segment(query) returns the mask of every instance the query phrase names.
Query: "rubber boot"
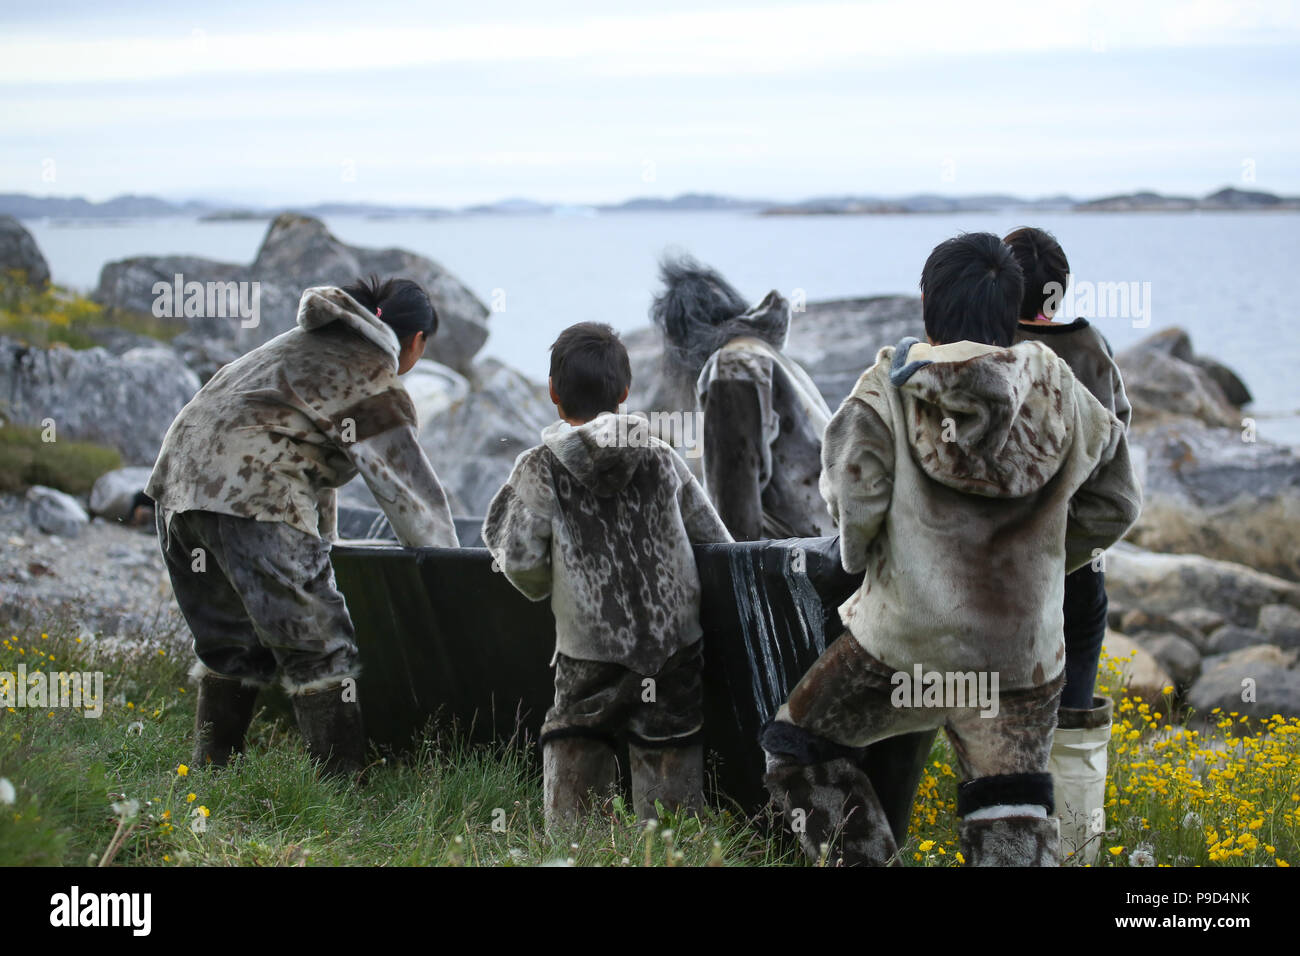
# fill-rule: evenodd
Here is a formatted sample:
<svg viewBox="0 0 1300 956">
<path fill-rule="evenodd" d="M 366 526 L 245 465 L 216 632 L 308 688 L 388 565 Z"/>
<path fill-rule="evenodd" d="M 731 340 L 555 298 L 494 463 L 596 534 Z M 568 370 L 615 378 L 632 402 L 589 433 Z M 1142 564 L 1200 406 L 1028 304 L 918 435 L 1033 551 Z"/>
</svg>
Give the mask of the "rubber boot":
<svg viewBox="0 0 1300 956">
<path fill-rule="evenodd" d="M 615 750 L 603 739 L 574 736 L 550 738 L 543 742 L 543 814 L 546 828 L 570 825 L 593 808 L 593 801 L 603 798 L 618 783 L 618 770 Z"/>
<path fill-rule="evenodd" d="M 1051 867 L 1059 865 L 1060 853 L 1059 821 L 1053 816 L 1005 816 L 976 819 L 963 819 L 959 828 L 961 850 L 968 866 L 1016 867 Z"/>
<path fill-rule="evenodd" d="M 704 807 L 704 771 L 703 746 L 699 744 L 663 747 L 645 747 L 629 742 L 631 785 L 634 811 L 642 822 L 658 818 L 656 800 L 669 812 L 699 813 Z"/>
<path fill-rule="evenodd" d="M 1102 834 L 1105 829 L 1105 791 L 1113 702 L 1109 697 L 1094 697 L 1094 706 L 1086 710 L 1060 708 L 1049 761 L 1049 771 L 1052 775 L 1056 813 L 1060 821 L 1061 850 L 1067 864 L 1094 864 L 1098 857 Z"/>
<path fill-rule="evenodd" d="M 254 685 L 247 685 L 236 679 L 205 672 L 198 680 L 195 735 L 195 747 L 192 762 L 196 768 L 226 766 L 232 756 L 243 752 L 246 733 L 251 721 L 259 688 Z"/>
<path fill-rule="evenodd" d="M 893 861 L 898 849 L 888 821 L 866 773 L 854 762 L 844 757 L 808 765 L 784 761 L 780 755 L 768 753 L 768 770 L 763 780 L 776 804 L 782 809 L 787 827 L 795 833 L 806 856 L 815 862 L 820 859 L 823 845 L 828 847 L 828 861 L 842 860 L 846 866 L 884 866 Z"/>
<path fill-rule="evenodd" d="M 295 716 L 312 758 L 321 764 L 323 776 L 353 776 L 364 768 L 366 740 L 364 733 L 360 705 L 356 700 L 344 700 L 344 685 L 340 683 L 321 690 L 295 694 L 292 699 Z"/>
</svg>

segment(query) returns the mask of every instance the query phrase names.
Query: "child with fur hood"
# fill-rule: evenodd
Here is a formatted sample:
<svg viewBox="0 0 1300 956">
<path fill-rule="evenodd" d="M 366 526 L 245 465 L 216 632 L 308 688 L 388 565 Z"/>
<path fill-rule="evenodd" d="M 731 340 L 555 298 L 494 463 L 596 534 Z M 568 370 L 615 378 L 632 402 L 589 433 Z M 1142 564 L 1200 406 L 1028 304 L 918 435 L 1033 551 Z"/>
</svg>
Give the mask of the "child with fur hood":
<svg viewBox="0 0 1300 956">
<path fill-rule="evenodd" d="M 361 474 L 404 545 L 456 547 L 458 543 L 446 496 L 418 441 L 415 409 L 398 376 L 413 367 L 437 326 L 437 316 L 424 290 L 412 280 L 372 278 L 346 287 L 307 288 L 299 304 L 297 327 L 224 366 L 181 411 L 167 432 L 146 491 L 156 503 L 157 530 L 176 599 L 194 637 L 198 690 L 194 766 L 222 765 L 242 749 L 258 692 L 278 676 L 291 697 L 297 721 L 312 754 L 331 773 L 352 773 L 364 764 L 365 740 L 353 678 L 358 671 L 358 652 L 346 603 L 336 588 L 329 554 L 336 531 L 336 488 Z"/>
<path fill-rule="evenodd" d="M 698 809 L 703 798 L 702 699 L 702 632 L 699 619 L 700 584 L 691 544 L 732 540 L 686 463 L 664 442 L 651 436 L 646 419 L 616 413 L 632 382 L 628 354 L 612 328 L 583 322 L 564 331 L 551 348 L 550 394 L 562 420 L 542 431 L 542 444 L 520 455 L 509 478 L 490 504 L 482 535 L 499 568 L 519 591 L 534 601 L 550 597 L 556 622 L 555 699 L 541 729 L 546 825 L 572 821 L 586 806 L 590 792 L 604 793 L 617 780 L 616 745 L 623 736 L 628 741 L 634 811 L 643 819 L 655 819 L 655 800 L 672 809 Z"/>
<path fill-rule="evenodd" d="M 1059 834 L 1047 766 L 1064 673 L 1062 604 L 1064 576 L 1119 539 L 1138 517 L 1141 495 L 1131 468 L 1123 424 L 1076 380 L 1068 364 L 1037 341 L 1012 345 L 1024 283 L 1019 265 L 996 235 L 970 234 L 939 244 L 925 264 L 921 284 L 928 345 L 909 338 L 883 349 L 830 421 L 824 440 L 821 491 L 840 530 L 842 563 L 848 572 L 866 572 L 862 586 L 839 610 L 846 629 L 804 676 L 760 738 L 768 756 L 767 787 L 786 813 L 805 820 L 800 839 L 809 855 L 835 840 L 846 863 L 884 864 L 898 851 L 870 783 L 860 766 L 861 749 L 883 737 L 943 725 L 952 743 L 963 775 L 958 797 L 962 853 L 971 865 L 1055 865 L 1059 858 Z M 916 672 L 941 674 L 945 688 L 996 687 L 991 709 L 953 692 L 936 703 L 916 685 Z"/>
</svg>

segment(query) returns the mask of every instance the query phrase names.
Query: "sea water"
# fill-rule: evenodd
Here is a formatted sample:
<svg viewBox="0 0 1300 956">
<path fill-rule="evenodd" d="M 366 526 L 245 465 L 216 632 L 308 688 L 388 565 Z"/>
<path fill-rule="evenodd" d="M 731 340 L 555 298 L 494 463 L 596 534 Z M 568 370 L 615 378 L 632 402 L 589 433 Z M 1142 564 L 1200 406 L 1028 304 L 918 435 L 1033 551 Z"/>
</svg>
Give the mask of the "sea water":
<svg viewBox="0 0 1300 956">
<path fill-rule="evenodd" d="M 1079 283 L 1126 283 L 1145 290 L 1142 313 L 1094 320 L 1117 351 L 1164 327 L 1179 326 L 1189 331 L 1196 351 L 1223 361 L 1239 373 L 1257 398 L 1250 410 L 1261 437 L 1300 444 L 1300 323 L 1289 309 L 1293 264 L 1300 259 L 1300 215 L 1284 213 L 980 213 L 865 216 L 773 216 L 731 212 L 628 212 L 593 216 L 483 215 L 401 219 L 327 218 L 329 229 L 351 245 L 403 247 L 438 260 L 493 308 L 484 356 L 495 357 L 540 381 L 547 375 L 548 349 L 560 329 L 577 321 L 602 321 L 624 332 L 644 325 L 657 282 L 656 261 L 667 250 L 683 250 L 716 267 L 753 302 L 770 289 L 814 300 L 894 293 L 915 294 L 922 264 L 934 244 L 961 231 L 988 230 L 1001 235 L 1025 223 L 1049 229 L 1061 240 Z M 264 222 L 203 222 L 177 218 L 64 226 L 42 221 L 27 222 L 50 263 L 55 281 L 81 289 L 92 289 L 105 262 L 137 255 L 189 254 L 242 263 L 251 262 L 268 225 Z"/>
</svg>

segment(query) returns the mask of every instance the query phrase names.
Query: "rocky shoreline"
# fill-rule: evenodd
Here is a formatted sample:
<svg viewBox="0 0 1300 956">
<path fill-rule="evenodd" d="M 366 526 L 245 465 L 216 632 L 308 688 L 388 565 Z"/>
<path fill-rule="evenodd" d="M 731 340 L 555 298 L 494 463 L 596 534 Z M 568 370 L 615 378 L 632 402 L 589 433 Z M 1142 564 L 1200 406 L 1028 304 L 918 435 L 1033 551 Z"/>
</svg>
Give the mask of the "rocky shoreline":
<svg viewBox="0 0 1300 956">
<path fill-rule="evenodd" d="M 1255 716 L 1300 715 L 1300 456 L 1295 448 L 1256 438 L 1249 413 L 1250 390 L 1231 369 L 1195 352 L 1185 332 L 1166 328 L 1117 356 L 1134 409 L 1131 438 L 1146 494 L 1143 515 L 1126 542 L 1107 554 L 1112 653 L 1135 655 L 1127 670 L 1131 689 L 1154 702 L 1172 685 L 1179 701 L 1206 715 L 1215 707 Z M 186 281 L 261 283 L 259 327 L 244 330 L 236 319 L 179 318 L 171 345 L 119 330 L 93 349 L 34 348 L 0 334 L 0 414 L 9 424 L 35 426 L 53 417 L 62 436 L 113 447 L 127 465 L 148 468 L 174 414 L 220 365 L 293 325 L 299 291 L 308 285 L 341 283 L 367 271 L 408 274 L 428 287 L 444 322 L 427 358 L 405 379 L 421 418 L 421 441 L 461 515 L 482 514 L 519 453 L 534 443 L 554 413 L 543 386 L 497 360 L 475 358 L 488 335 L 487 308 L 440 264 L 401 249 L 369 250 L 345 245 L 315 219 L 287 213 L 272 222 L 255 261 L 247 266 L 185 257 L 138 257 L 105 265 L 96 295 L 108 314 L 150 311 L 154 284 L 182 273 Z M 70 503 L 46 494 L 0 495 L 0 630 L 51 626 L 59 620 L 102 638 L 186 641 L 152 535 L 122 523 L 129 494 L 143 485 L 142 472 L 130 469 L 103 477 L 90 495 Z M 909 295 L 811 303 L 793 318 L 787 352 L 804 365 L 833 408 L 882 347 L 921 331 L 920 300 Z M 658 335 L 648 328 L 624 335 L 633 363 L 632 410 L 681 409 L 660 378 Z M 50 275 L 37 246 L 16 221 L 0 217 L 0 270 L 20 270 L 42 285 Z M 354 481 L 341 494 L 342 504 L 374 506 L 367 488 Z"/>
</svg>

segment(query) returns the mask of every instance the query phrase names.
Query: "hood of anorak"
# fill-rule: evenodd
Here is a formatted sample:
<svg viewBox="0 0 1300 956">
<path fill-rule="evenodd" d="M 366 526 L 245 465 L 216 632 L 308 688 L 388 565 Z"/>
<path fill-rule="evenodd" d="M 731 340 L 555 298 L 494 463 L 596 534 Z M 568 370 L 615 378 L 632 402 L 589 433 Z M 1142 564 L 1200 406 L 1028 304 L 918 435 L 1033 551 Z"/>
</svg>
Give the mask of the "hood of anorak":
<svg viewBox="0 0 1300 956">
<path fill-rule="evenodd" d="M 394 369 L 397 369 L 400 344 L 392 328 L 341 289 L 329 286 L 307 288 L 303 293 L 298 307 L 297 325 L 308 332 L 336 323 L 343 324 L 380 348 L 391 357 Z"/>
<path fill-rule="evenodd" d="M 650 435 L 650 423 L 641 416 L 607 412 L 578 427 L 560 420 L 542 431 L 543 442 L 574 477 L 594 494 L 604 497 L 612 496 L 625 488 L 643 461 L 647 449 L 655 442 Z"/>
<path fill-rule="evenodd" d="M 933 346 L 908 338 L 896 347 L 890 373 L 891 382 L 901 392 L 909 444 L 918 466 L 933 480 L 962 492 L 1001 498 L 1023 497 L 1041 489 L 1060 469 L 1071 446 L 1074 417 L 1073 390 L 1068 370 L 1049 348 L 1037 342 L 1023 342 L 1007 349 L 966 341 Z"/>
</svg>

